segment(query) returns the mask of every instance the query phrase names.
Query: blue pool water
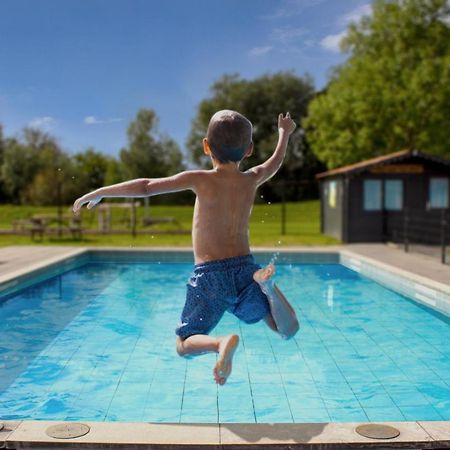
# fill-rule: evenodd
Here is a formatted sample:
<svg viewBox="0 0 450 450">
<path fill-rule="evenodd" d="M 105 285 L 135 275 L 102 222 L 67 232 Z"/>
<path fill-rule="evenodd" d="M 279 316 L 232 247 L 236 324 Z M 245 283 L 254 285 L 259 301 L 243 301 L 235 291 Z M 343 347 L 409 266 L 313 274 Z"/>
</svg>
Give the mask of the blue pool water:
<svg viewBox="0 0 450 450">
<path fill-rule="evenodd" d="M 217 386 L 211 376 L 216 357 L 213 353 L 186 360 L 176 355 L 174 330 L 184 303 L 185 285 L 192 269 L 191 264 L 175 263 L 89 263 L 0 300 L 0 419 L 92 420 L 107 421 L 211 422 L 310 422 L 450 420 L 450 320 L 391 291 L 338 264 L 279 264 L 275 279 L 298 313 L 302 328 L 294 339 L 285 342 L 263 324 L 245 325 L 228 313 L 213 334 L 239 333 L 242 341 L 235 355 L 232 375 L 225 386 Z"/>
</svg>

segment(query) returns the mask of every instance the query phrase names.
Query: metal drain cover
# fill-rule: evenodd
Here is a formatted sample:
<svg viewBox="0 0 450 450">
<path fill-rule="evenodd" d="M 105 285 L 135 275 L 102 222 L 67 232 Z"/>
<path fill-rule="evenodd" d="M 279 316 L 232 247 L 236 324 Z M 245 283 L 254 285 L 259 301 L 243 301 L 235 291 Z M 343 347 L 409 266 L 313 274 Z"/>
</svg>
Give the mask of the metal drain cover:
<svg viewBox="0 0 450 450">
<path fill-rule="evenodd" d="M 54 425 L 50 427 L 46 430 L 46 434 L 51 437 L 58 439 L 70 439 L 80 437 L 89 433 L 90 427 L 87 425 L 79 423 L 64 423 L 62 424 Z"/>
<path fill-rule="evenodd" d="M 357 426 L 355 431 L 359 434 L 365 437 L 376 439 L 391 439 L 396 437 L 400 435 L 400 431 L 393 427 L 385 425 L 375 424 L 367 424 L 363 425 Z"/>
</svg>

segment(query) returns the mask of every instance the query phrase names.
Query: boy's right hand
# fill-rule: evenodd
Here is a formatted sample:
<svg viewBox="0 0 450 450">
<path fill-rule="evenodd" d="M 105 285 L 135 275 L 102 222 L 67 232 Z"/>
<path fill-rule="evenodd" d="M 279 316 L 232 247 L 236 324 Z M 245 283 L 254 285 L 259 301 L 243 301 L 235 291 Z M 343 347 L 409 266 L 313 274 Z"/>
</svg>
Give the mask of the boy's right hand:
<svg viewBox="0 0 450 450">
<path fill-rule="evenodd" d="M 87 203 L 87 209 L 90 209 L 97 205 L 102 199 L 102 197 L 98 195 L 94 195 L 94 193 L 89 193 L 79 198 L 75 201 L 72 209 L 74 213 L 78 213 L 82 206 Z"/>
<path fill-rule="evenodd" d="M 296 126 L 295 122 L 291 119 L 290 114 L 291 113 L 287 112 L 285 117 L 284 118 L 282 113 L 279 114 L 278 119 L 278 126 L 279 132 L 284 131 L 289 135 L 295 130 Z"/>
</svg>

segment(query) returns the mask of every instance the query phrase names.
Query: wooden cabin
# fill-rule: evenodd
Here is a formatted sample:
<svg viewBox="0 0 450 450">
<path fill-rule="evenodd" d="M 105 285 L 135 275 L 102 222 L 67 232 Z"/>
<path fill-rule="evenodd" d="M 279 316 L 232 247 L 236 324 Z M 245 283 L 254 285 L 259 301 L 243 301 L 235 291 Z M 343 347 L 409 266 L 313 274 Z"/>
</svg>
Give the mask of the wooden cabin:
<svg viewBox="0 0 450 450">
<path fill-rule="evenodd" d="M 429 243 L 439 243 L 439 222 L 449 210 L 450 160 L 424 153 L 417 150 L 404 150 L 320 173 L 316 177 L 319 182 L 321 205 L 321 232 L 334 237 L 346 243 L 365 242 L 380 242 L 401 240 L 407 226 L 412 223 L 407 217 L 416 217 L 415 233 L 420 242 L 420 235 L 428 234 Z M 413 236 L 412 227 L 409 234 Z"/>
</svg>

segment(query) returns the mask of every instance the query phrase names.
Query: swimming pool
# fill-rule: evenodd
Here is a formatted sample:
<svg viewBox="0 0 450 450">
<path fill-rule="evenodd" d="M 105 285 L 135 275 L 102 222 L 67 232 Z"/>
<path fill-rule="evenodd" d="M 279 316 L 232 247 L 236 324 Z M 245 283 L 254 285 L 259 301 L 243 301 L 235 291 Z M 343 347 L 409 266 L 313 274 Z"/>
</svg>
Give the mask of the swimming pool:
<svg viewBox="0 0 450 450">
<path fill-rule="evenodd" d="M 185 360 L 177 356 L 174 347 L 174 331 L 184 302 L 185 284 L 192 268 L 189 258 L 157 258 L 129 263 L 115 256 L 91 261 L 77 261 L 71 270 L 4 297 L 0 304 L 1 335 L 0 340 L 0 419 L 19 419 L 182 422 L 317 422 L 435 420 L 450 420 L 450 319 L 410 300 L 337 263 L 336 257 L 327 263 L 300 263 L 288 255 L 278 264 L 277 281 L 298 312 L 302 329 L 294 339 L 285 342 L 262 324 L 246 326 L 227 314 L 214 332 L 218 335 L 238 331 L 242 342 L 235 356 L 232 375 L 224 387 L 215 386 L 212 376 L 215 354 Z M 258 255 L 260 262 L 268 261 L 267 255 Z"/>
</svg>

